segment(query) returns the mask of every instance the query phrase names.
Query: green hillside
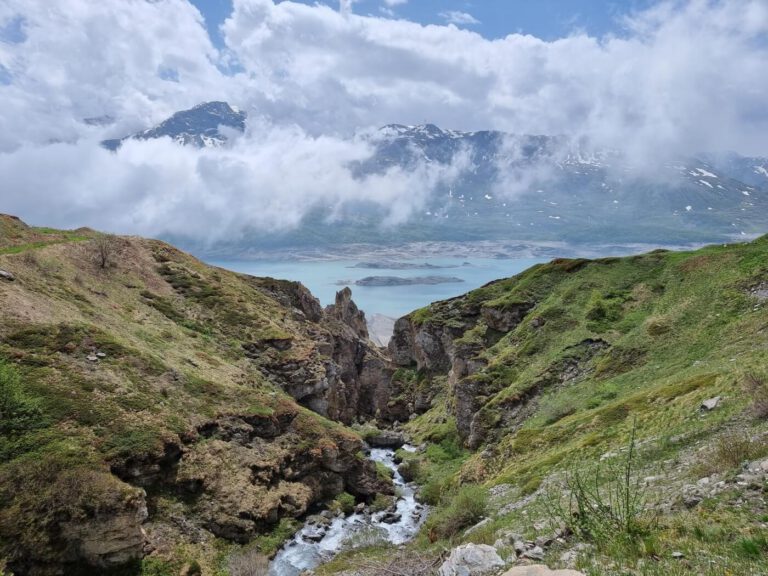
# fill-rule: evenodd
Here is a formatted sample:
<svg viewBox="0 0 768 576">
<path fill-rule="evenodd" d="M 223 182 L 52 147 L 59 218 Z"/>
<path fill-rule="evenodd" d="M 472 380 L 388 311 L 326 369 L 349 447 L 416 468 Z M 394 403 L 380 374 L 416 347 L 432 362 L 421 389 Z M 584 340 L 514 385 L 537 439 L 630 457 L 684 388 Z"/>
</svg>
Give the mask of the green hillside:
<svg viewBox="0 0 768 576">
<path fill-rule="evenodd" d="M 437 505 L 413 550 L 429 556 L 461 541 L 511 546 L 510 533 L 545 539 L 565 525 L 575 534 L 547 548 L 544 560 L 552 567 L 575 565 L 589 574 L 768 574 L 768 508 L 765 501 L 768 446 L 768 311 L 768 238 L 746 244 L 715 246 L 688 253 L 659 251 L 635 257 L 594 260 L 554 260 L 454 299 L 425 307 L 399 322 L 390 349 L 401 367 L 398 377 L 412 383 L 412 395 L 430 394 L 433 407 L 407 425 L 414 437 L 429 444 L 422 455 L 403 454 L 406 469 L 424 484 L 423 496 Z M 344 558 L 321 573 L 334 573 L 356 563 Z M 492 519 L 467 536 L 463 531 L 484 516 Z M 719 397 L 713 410 L 702 407 L 702 402 Z"/>
</svg>

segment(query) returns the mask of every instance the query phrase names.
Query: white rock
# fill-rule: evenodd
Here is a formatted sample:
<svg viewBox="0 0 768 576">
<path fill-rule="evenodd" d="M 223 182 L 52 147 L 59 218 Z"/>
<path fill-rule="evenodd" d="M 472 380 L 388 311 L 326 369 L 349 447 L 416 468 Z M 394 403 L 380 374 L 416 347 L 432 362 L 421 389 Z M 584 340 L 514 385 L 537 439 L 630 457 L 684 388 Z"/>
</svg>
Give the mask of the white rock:
<svg viewBox="0 0 768 576">
<path fill-rule="evenodd" d="M 720 396 L 716 396 L 716 397 L 708 399 L 702 402 L 701 407 L 703 409 L 709 411 L 713 410 L 718 407 L 720 403 L 722 398 Z"/>
<path fill-rule="evenodd" d="M 481 544 L 466 544 L 453 549 L 449 557 L 444 561 L 439 570 L 439 576 L 477 576 L 495 574 L 499 568 L 504 567 L 504 562 L 493 547 Z"/>
</svg>

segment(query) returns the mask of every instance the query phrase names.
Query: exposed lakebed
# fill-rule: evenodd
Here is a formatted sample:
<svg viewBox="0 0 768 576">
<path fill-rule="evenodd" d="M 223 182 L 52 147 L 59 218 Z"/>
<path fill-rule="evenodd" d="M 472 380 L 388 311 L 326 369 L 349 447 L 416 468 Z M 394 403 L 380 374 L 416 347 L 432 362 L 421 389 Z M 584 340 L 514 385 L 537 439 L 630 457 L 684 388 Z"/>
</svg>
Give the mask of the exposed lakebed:
<svg viewBox="0 0 768 576">
<path fill-rule="evenodd" d="M 368 508 L 350 515 L 333 517 L 324 525 L 313 520 L 306 523 L 296 535 L 283 546 L 270 565 L 269 576 L 297 576 L 306 570 L 310 570 L 331 559 L 342 550 L 375 541 L 384 541 L 397 545 L 408 541 L 415 535 L 427 514 L 426 508 L 415 500 L 416 485 L 406 482 L 397 470 L 393 449 L 373 448 L 369 457 L 393 471 L 393 481 L 399 496 L 393 509 L 374 512 Z M 405 445 L 404 450 L 413 450 L 411 446 Z"/>
</svg>

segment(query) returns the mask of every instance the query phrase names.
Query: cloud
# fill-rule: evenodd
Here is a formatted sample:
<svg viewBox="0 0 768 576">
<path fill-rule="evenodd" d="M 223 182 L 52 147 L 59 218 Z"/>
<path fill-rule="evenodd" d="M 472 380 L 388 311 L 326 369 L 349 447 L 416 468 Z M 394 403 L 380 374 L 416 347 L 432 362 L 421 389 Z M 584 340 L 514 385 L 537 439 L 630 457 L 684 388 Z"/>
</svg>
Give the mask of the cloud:
<svg viewBox="0 0 768 576">
<path fill-rule="evenodd" d="M 372 151 L 367 140 L 309 136 L 298 127 L 281 127 L 257 122 L 230 147 L 203 149 L 180 146 L 168 139 L 127 141 L 116 154 L 106 151 L 95 141 L 22 146 L 12 153 L 0 154 L 0 172 L 7 176 L 4 189 L 24 192 L 3 197 L 2 210 L 22 215 L 34 223 L 66 227 L 77 225 L 152 236 L 171 235 L 178 238 L 208 242 L 236 238 L 249 229 L 265 233 L 294 228 L 314 209 L 322 208 L 334 215 L 350 204 L 377 206 L 385 215 L 381 226 L 400 224 L 425 205 L 432 189 L 455 178 L 463 166 L 421 165 L 407 172 L 397 168 L 365 177 L 355 177 L 349 165 L 369 158 Z"/>
<path fill-rule="evenodd" d="M 425 194 L 451 172 L 423 166 L 411 174 L 393 172 L 362 182 L 353 178 L 345 163 L 371 152 L 355 133 L 391 122 L 418 124 L 426 121 L 450 128 L 472 130 L 492 128 L 515 133 L 562 134 L 625 150 L 638 158 L 726 149 L 764 155 L 768 130 L 768 7 L 763 0 L 696 0 L 663 2 L 626 18 L 622 35 L 597 38 L 580 32 L 551 42 L 519 33 L 492 40 L 466 29 L 339 12 L 326 4 L 265 0 L 234 0 L 232 13 L 221 28 L 225 46 L 220 52 L 210 41 L 200 13 L 185 0 L 59 0 L 7 0 L 0 4 L 0 168 L 4 180 L 0 209 L 40 222 L 74 227 L 82 224 L 153 235 L 193 228 L 201 238 L 215 233 L 237 235 L 250 226 L 294 227 L 310 208 L 325 203 L 335 208 L 362 198 L 389 207 L 391 221 L 403 220 L 423 206 Z M 227 149 L 200 151 L 163 142 L 132 143 L 115 156 L 99 149 L 95 142 L 152 125 L 174 112 L 207 100 L 226 100 L 247 110 L 252 124 L 249 134 Z M 114 122 L 84 122 L 84 118 L 114 118 Z M 513 181 L 527 183 L 526 174 L 512 173 Z"/>
<path fill-rule="evenodd" d="M 384 4 L 389 7 L 394 7 L 406 4 L 409 0 L 383 0 Z"/>
<path fill-rule="evenodd" d="M 71 141 L 83 136 L 82 118 L 111 116 L 119 121 L 113 130 L 119 133 L 155 122 L 175 111 L 226 92 L 231 81 L 217 70 L 218 54 L 206 33 L 200 13 L 185 0 L 164 0 L 157 2 L 130 0 L 95 2 L 84 0 L 67 0 L 53 3 L 46 0 L 5 0 L 0 7 L 0 29 L 15 38 L 14 42 L 0 42 L 0 65 L 5 69 L 9 82 L 0 84 L 0 150 L 9 150 L 25 142 Z"/>
<path fill-rule="evenodd" d="M 447 22 L 458 26 L 475 25 L 480 24 L 480 21 L 478 20 L 470 14 L 466 12 L 454 10 L 440 12 L 439 16 Z"/>
</svg>

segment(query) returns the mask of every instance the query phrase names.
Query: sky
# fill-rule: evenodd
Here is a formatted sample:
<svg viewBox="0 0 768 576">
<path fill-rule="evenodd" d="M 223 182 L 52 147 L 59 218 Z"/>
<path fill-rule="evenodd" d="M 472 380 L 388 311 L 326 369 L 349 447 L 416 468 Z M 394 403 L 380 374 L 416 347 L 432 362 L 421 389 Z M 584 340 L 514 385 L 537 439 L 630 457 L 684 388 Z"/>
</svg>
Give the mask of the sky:
<svg viewBox="0 0 768 576">
<path fill-rule="evenodd" d="M 512 33 L 529 34 L 545 40 L 552 40 L 566 36 L 576 31 L 583 31 L 591 35 L 622 34 L 625 30 L 621 22 L 622 17 L 650 7 L 654 0 L 405 0 L 358 0 L 351 5 L 355 14 L 411 20 L 423 24 L 446 24 L 453 21 L 456 25 L 469 27 L 486 38 L 501 38 Z M 217 46 L 222 47 L 224 43 L 219 27 L 232 12 L 232 0 L 193 0 L 193 4 L 201 11 L 212 39 Z M 338 6 L 338 0 L 319 2 L 331 6 Z M 313 1 L 304 1 L 309 5 L 318 3 Z"/>
<path fill-rule="evenodd" d="M 36 224 L 71 227 L 83 225 L 145 235 L 192 234 L 211 241 L 224 236 L 235 237 L 254 225 L 268 230 L 296 227 L 311 208 L 367 199 L 391 209 L 391 223 L 406 220 L 419 210 L 430 190 L 456 173 L 456 167 L 422 166 L 407 173 L 398 169 L 365 181 L 354 178 L 347 165 L 372 154 L 364 135 L 387 123 L 430 123 L 461 130 L 495 129 L 513 133 L 560 134 L 627 151 L 637 157 L 665 157 L 724 149 L 766 156 L 768 119 L 768 2 L 764 0 L 499 0 L 344 0 L 332 3 L 255 0 L 3 0 L 0 7 L 0 211 L 14 213 Z M 222 150 L 194 150 L 167 141 L 132 142 L 113 155 L 99 146 L 101 139 L 121 136 L 152 126 L 175 112 L 209 100 L 225 100 L 249 112 L 247 133 Z"/>
</svg>

